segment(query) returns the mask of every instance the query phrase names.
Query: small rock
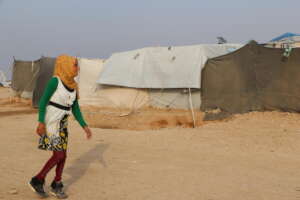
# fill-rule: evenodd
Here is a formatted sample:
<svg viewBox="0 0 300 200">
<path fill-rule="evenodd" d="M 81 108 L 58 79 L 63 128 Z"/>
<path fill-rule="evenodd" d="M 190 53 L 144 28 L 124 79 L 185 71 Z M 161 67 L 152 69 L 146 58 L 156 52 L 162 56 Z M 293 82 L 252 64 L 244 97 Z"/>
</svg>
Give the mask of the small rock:
<svg viewBox="0 0 300 200">
<path fill-rule="evenodd" d="M 9 194 L 14 195 L 18 194 L 18 193 L 17 189 L 11 189 L 9 192 Z"/>
</svg>

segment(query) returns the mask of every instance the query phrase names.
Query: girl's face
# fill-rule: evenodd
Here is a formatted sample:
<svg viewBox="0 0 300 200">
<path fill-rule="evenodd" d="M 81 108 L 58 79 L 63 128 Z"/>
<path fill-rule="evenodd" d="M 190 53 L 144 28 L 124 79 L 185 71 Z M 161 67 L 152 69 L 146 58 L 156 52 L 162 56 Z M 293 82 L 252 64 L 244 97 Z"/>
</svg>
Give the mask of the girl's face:
<svg viewBox="0 0 300 200">
<path fill-rule="evenodd" d="M 79 75 L 78 74 L 79 68 L 78 64 L 78 60 L 76 58 L 75 64 L 73 66 L 73 71 L 75 76 Z"/>
</svg>

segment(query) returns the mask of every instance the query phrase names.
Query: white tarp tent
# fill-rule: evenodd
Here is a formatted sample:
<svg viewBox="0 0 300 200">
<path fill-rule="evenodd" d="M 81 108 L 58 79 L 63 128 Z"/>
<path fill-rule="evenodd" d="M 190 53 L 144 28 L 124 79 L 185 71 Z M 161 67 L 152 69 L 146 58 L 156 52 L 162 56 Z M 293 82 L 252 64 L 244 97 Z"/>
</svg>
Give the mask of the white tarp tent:
<svg viewBox="0 0 300 200">
<path fill-rule="evenodd" d="M 103 69 L 103 65 L 105 61 L 101 59 L 95 59 L 79 58 L 78 63 L 80 68 L 79 79 L 79 87 L 80 105 L 90 105 L 103 107 L 126 108 L 134 108 L 139 105 L 144 106 L 148 101 L 148 93 L 144 91 L 131 88 L 108 86 L 101 85 L 95 82 L 99 77 L 99 75 Z"/>
<path fill-rule="evenodd" d="M 6 77 L 3 71 L 0 70 L 0 83 L 8 81 L 6 79 Z"/>
<path fill-rule="evenodd" d="M 103 70 L 97 82 L 98 84 L 113 85 L 135 88 L 200 88 L 201 78 L 201 71 L 205 64 L 207 59 L 223 55 L 231 52 L 243 46 L 239 44 L 208 44 L 206 45 L 183 46 L 175 47 L 156 47 L 146 48 L 114 54 L 105 62 Z"/>
<path fill-rule="evenodd" d="M 135 108 L 136 106 L 143 105 L 148 101 L 148 94 L 144 91 L 131 88 L 120 87 L 110 86 L 104 86 L 97 83 L 96 82 L 103 68 L 104 60 L 100 59 L 95 59 L 79 58 L 78 63 L 80 68 L 79 77 L 79 87 L 80 105 L 90 105 L 103 107 L 126 108 Z"/>
<path fill-rule="evenodd" d="M 103 68 L 103 60 L 101 59 L 96 59 L 78 58 L 78 63 L 80 68 L 79 77 L 79 90 L 80 100 L 82 104 L 89 103 L 93 105 L 94 101 L 98 102 L 97 93 L 98 84 L 96 82 Z"/>
<path fill-rule="evenodd" d="M 0 86 L 9 87 L 9 83 L 3 71 L 0 70 Z"/>
</svg>

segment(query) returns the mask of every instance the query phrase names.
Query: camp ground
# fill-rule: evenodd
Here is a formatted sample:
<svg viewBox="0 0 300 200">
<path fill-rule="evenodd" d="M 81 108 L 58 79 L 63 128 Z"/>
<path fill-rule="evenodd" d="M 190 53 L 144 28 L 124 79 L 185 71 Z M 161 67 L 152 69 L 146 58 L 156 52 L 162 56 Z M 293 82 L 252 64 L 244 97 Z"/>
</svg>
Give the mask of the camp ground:
<svg viewBox="0 0 300 200">
<path fill-rule="evenodd" d="M 298 82 L 300 61 L 298 48 L 274 48 L 252 41 L 244 45 L 237 44 L 149 47 L 123 52 L 114 53 L 108 59 L 79 57 L 80 74 L 76 79 L 79 86 L 79 100 L 84 116 L 94 133 L 93 139 L 87 142 L 92 146 L 84 145 L 80 127 L 75 123 L 70 123 L 72 131 L 70 146 L 76 147 L 69 155 L 70 163 L 65 170 L 65 179 L 69 186 L 68 193 L 75 199 L 81 199 L 82 182 L 95 193 L 83 193 L 91 199 L 105 196 L 109 199 L 140 199 L 147 199 L 149 193 L 153 194 L 150 199 L 164 199 L 161 195 L 178 199 L 188 199 L 192 196 L 196 199 L 211 199 L 231 199 L 232 195 L 243 199 L 245 194 L 252 199 L 258 199 L 265 194 L 272 199 L 281 200 L 283 196 L 292 199 L 298 192 L 299 174 L 298 166 L 300 117 L 298 113 L 300 108 L 298 93 L 300 86 Z M 0 194 L 7 199 L 32 199 L 34 194 L 23 184 L 28 178 L 22 174 L 39 166 L 35 158 L 28 155 L 35 155 L 36 137 L 30 137 L 34 132 L 34 126 L 37 116 L 38 103 L 48 81 L 53 74 L 56 57 L 43 57 L 32 61 L 15 60 L 12 69 L 12 83 L 10 88 L 0 87 L 0 114 L 1 120 L 0 127 L 5 127 L 5 134 L 1 134 L 1 141 L 6 144 L 12 141 L 17 145 L 2 152 L 3 169 L 9 172 L 2 177 L 11 181 L 10 176 L 22 181 L 12 187 L 4 186 L 9 192 Z M 26 163 L 21 170 L 15 160 L 20 160 Z M 4 156 L 4 152 L 8 152 L 10 157 Z M 287 173 L 295 175 L 287 177 Z M 73 165 L 79 166 L 76 170 Z"/>
<path fill-rule="evenodd" d="M 300 34 L 299 17 L 300 0 L 199 1 L 167 0 L 130 1 L 34 0 L 0 0 L 0 200 L 34 200 L 44 196 L 48 200 L 60 199 L 77 200 L 300 200 Z"/>
</svg>

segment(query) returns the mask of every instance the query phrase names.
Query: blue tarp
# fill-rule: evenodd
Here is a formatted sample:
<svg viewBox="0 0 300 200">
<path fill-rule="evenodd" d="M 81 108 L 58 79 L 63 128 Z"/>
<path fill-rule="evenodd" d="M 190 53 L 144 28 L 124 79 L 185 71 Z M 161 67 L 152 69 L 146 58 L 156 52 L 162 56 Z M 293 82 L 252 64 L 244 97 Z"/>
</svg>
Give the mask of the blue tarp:
<svg viewBox="0 0 300 200">
<path fill-rule="evenodd" d="M 300 36 L 300 34 L 290 33 L 289 32 L 284 34 L 283 34 L 271 40 L 271 42 L 279 41 L 285 38 L 293 37 L 296 36 Z"/>
</svg>

